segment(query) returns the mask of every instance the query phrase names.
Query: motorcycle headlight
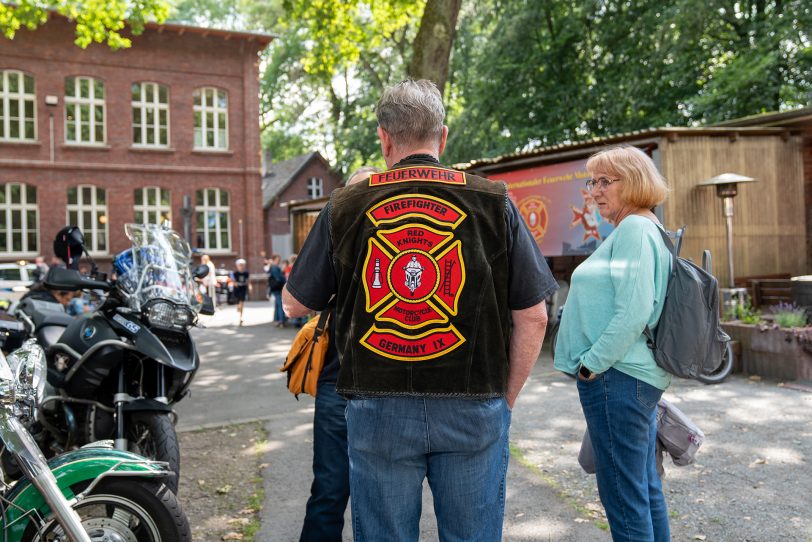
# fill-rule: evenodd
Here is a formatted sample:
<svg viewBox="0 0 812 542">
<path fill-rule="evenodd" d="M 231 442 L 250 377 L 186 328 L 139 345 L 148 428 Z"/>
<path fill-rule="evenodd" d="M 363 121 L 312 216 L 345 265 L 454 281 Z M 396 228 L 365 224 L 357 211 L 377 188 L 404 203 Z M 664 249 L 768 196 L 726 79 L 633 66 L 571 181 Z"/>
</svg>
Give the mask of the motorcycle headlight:
<svg viewBox="0 0 812 542">
<path fill-rule="evenodd" d="M 145 310 L 145 315 L 150 325 L 165 328 L 185 328 L 194 324 L 194 314 L 188 307 L 180 306 L 164 301 L 156 301 L 149 304 Z"/>
<path fill-rule="evenodd" d="M 17 350 L 8 356 L 8 362 L 16 383 L 16 399 L 22 399 L 34 401 L 39 404 L 43 397 L 46 381 L 46 359 L 44 351 L 33 339 L 29 339 Z"/>
</svg>

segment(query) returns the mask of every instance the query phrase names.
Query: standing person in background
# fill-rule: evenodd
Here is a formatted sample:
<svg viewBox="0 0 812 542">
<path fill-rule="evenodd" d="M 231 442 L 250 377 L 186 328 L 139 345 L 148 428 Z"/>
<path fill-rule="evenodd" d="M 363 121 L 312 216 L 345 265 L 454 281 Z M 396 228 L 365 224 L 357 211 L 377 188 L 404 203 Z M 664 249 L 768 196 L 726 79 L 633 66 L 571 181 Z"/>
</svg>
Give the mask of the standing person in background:
<svg viewBox="0 0 812 542">
<path fill-rule="evenodd" d="M 282 305 L 282 290 L 286 282 L 285 274 L 280 267 L 280 256 L 273 253 L 270 259 L 270 264 L 268 272 L 268 289 L 274 302 L 274 317 L 273 322 L 275 327 L 281 327 L 285 325 L 286 317 Z"/>
<path fill-rule="evenodd" d="M 574 271 L 559 330 L 554 358 L 557 369 L 577 376 L 577 387 L 594 454 L 597 485 L 614 541 L 668 542 L 670 537 L 667 507 L 656 467 L 657 403 L 671 380 L 670 375 L 657 365 L 643 333 L 645 326 L 655 330 L 663 308 L 671 265 L 671 254 L 658 229 L 662 227 L 651 209 L 663 202 L 669 192 L 666 183 L 649 156 L 635 147 L 623 146 L 601 151 L 587 161 L 586 167 L 591 176 L 586 185 L 600 209 L 600 215 L 616 227 L 596 250 Z"/>
<path fill-rule="evenodd" d="M 244 304 L 250 291 L 249 274 L 246 268 L 247 263 L 245 259 L 239 258 L 236 262 L 236 268 L 230 275 L 234 284 L 234 295 L 237 301 L 237 308 L 239 316 L 239 325 L 243 326 L 243 320 Z"/>
<path fill-rule="evenodd" d="M 397 542 L 418 541 L 424 479 L 432 490 L 439 540 L 499 542 L 502 534 L 511 410 L 539 354 L 547 322 L 544 299 L 558 287 L 504 184 L 444 167 L 438 162 L 448 135 L 441 95 L 433 82 L 408 80 L 385 90 L 377 105 L 378 135 L 388 171 L 370 176 L 369 181 L 335 191 L 310 232 L 283 295 L 287 314 L 295 316 L 322 309 L 336 296 L 335 334 L 340 361 L 337 391 L 348 398 L 346 414 L 354 540 Z"/>
<path fill-rule="evenodd" d="M 202 283 L 205 287 L 207 291 L 207 295 L 211 298 L 213 308 L 216 308 L 217 301 L 216 296 L 217 296 L 216 287 L 217 285 L 216 268 L 209 255 L 205 254 L 201 256 L 201 264 L 207 266 L 209 270 L 207 275 L 203 278 Z"/>
<path fill-rule="evenodd" d="M 299 542 L 341 542 L 344 523 L 344 513 L 350 496 L 349 473 L 349 462 L 347 450 L 347 430 L 345 416 L 346 400 L 335 391 L 339 368 L 339 358 L 335 343 L 335 312 L 334 307 L 328 321 L 328 348 L 322 372 L 318 379 L 313 428 L 313 462 L 312 466 L 314 477 L 306 507 L 306 513 Z M 380 172 L 376 167 L 364 166 L 348 177 L 347 186 L 367 180 L 372 173 Z M 295 261 L 297 255 L 291 255 L 291 261 Z"/>
<path fill-rule="evenodd" d="M 33 278 L 34 282 L 39 282 L 43 281 L 50 267 L 45 263 L 45 259 L 41 256 L 36 256 L 34 264 L 35 263 L 36 267 L 33 272 Z"/>
</svg>

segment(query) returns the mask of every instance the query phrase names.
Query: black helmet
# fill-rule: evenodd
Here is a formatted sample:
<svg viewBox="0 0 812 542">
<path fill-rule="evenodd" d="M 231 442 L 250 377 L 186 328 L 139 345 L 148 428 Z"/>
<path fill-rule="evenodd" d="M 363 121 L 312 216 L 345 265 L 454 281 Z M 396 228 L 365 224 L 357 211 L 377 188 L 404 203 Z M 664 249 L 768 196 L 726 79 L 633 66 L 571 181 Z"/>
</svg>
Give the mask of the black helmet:
<svg viewBox="0 0 812 542">
<path fill-rule="evenodd" d="M 83 234 L 79 228 L 75 226 L 66 226 L 57 233 L 53 246 L 55 255 L 65 262 L 66 266 L 71 269 L 78 269 L 78 263 L 84 251 L 84 238 Z"/>
</svg>

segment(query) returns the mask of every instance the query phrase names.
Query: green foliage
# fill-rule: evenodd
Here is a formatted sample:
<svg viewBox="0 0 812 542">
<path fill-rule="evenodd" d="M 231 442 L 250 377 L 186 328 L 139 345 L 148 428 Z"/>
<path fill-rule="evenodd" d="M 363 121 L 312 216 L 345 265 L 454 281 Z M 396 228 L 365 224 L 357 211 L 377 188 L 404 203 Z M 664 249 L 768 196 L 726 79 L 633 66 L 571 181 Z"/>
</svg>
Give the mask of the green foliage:
<svg viewBox="0 0 812 542">
<path fill-rule="evenodd" d="M 127 48 L 131 46 L 131 40 L 121 35 L 127 25 L 134 36 L 143 32 L 144 24 L 151 20 L 161 23 L 166 19 L 169 13 L 169 3 L 165 0 L 48 0 L 44 1 L 28 0 L 18 0 L 13 4 L 0 3 L 0 30 L 6 38 L 13 39 L 19 29 L 24 28 L 32 31 L 46 23 L 50 12 L 54 12 L 64 16 L 76 24 L 76 45 L 84 49 L 93 42 L 106 43 L 111 49 Z"/>
<path fill-rule="evenodd" d="M 806 0 L 669 0 L 655 1 L 603 0 L 525 0 L 521 2 L 486 0 L 464 9 L 452 62 L 452 96 L 456 101 L 450 121 L 449 162 L 513 152 L 524 148 L 669 125 L 694 125 L 808 104 L 812 95 L 812 4 Z"/>
<path fill-rule="evenodd" d="M 812 1 L 798 0 L 463 0 L 445 95 L 450 131 L 444 162 L 453 163 L 546 145 L 662 126 L 689 126 L 810 104 L 812 95 Z M 198 25 L 271 32 L 278 36 L 262 56 L 261 108 L 263 139 L 278 160 L 317 148 L 346 173 L 358 165 L 381 161 L 375 130 L 374 105 L 383 87 L 404 79 L 426 0 L 179 0 L 175 18 Z"/>
<path fill-rule="evenodd" d="M 807 321 L 805 309 L 797 306 L 792 303 L 781 303 L 771 309 L 775 322 L 782 328 L 789 328 L 804 327 Z"/>
<path fill-rule="evenodd" d="M 757 310 L 752 307 L 752 302 L 749 294 L 745 299 L 743 303 L 738 303 L 727 309 L 723 315 L 723 320 L 728 321 L 732 321 L 737 320 L 742 322 L 742 323 L 754 325 L 762 322 L 762 316 L 761 311 Z"/>
</svg>

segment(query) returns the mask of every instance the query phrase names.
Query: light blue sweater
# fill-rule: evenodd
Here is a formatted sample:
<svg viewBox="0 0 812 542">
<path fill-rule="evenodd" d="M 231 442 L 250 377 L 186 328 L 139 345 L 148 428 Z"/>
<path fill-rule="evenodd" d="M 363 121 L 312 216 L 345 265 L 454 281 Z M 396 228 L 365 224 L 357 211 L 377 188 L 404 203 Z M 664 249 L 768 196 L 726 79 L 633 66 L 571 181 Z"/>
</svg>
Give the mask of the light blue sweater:
<svg viewBox="0 0 812 542">
<path fill-rule="evenodd" d="M 581 363 L 594 373 L 601 373 L 612 368 L 664 390 L 670 385 L 671 376 L 656 365 L 643 333 L 646 324 L 653 330 L 659 320 L 666 292 L 671 263 L 671 256 L 661 237 L 656 224 L 649 219 L 638 215 L 630 215 L 625 218 L 588 259 L 574 270 L 560 326 L 555 353 L 555 368 L 571 374 L 575 373 Z"/>
</svg>

